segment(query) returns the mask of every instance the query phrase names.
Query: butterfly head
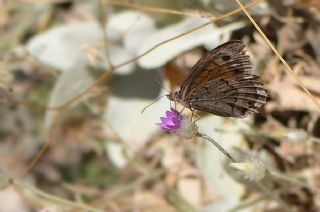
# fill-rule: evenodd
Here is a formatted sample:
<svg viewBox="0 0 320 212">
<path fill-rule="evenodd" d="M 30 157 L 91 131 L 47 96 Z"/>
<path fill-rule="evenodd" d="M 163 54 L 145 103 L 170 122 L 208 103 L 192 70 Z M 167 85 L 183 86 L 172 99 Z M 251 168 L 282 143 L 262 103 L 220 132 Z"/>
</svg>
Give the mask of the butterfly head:
<svg viewBox="0 0 320 212">
<path fill-rule="evenodd" d="M 167 95 L 168 99 L 172 101 L 179 102 L 180 102 L 181 98 L 181 94 L 180 91 L 171 91 L 173 92 L 169 92 L 171 93 Z"/>
</svg>

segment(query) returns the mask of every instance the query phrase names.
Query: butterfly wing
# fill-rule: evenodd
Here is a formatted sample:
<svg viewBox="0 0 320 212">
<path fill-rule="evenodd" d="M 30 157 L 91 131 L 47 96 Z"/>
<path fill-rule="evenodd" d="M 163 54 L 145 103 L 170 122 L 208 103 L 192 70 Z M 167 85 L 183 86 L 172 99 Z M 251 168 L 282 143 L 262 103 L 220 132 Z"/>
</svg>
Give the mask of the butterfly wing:
<svg viewBox="0 0 320 212">
<path fill-rule="evenodd" d="M 201 87 L 195 90 L 193 95 L 189 96 L 189 99 L 186 100 L 191 107 L 195 109 L 205 111 L 217 115 L 227 117 L 237 117 L 242 118 L 247 116 L 253 113 L 257 113 L 259 108 L 266 103 L 267 93 L 260 81 L 258 76 L 245 74 L 247 75 L 235 76 L 230 76 L 213 80 L 208 81 Z"/>
<path fill-rule="evenodd" d="M 204 111 L 221 116 L 230 117 L 244 117 L 257 111 L 266 101 L 267 93 L 260 82 L 259 77 L 251 74 L 251 68 L 249 56 L 245 54 L 244 46 L 241 41 L 230 41 L 212 50 L 203 56 L 193 68 L 182 85 L 180 90 L 182 102 L 185 105 L 191 108 Z"/>
</svg>

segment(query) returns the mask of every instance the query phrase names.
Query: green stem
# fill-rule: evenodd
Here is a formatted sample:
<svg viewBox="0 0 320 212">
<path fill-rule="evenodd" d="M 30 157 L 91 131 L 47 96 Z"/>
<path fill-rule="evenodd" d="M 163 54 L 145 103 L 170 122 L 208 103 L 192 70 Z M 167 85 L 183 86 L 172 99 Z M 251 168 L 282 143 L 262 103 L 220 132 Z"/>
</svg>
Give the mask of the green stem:
<svg viewBox="0 0 320 212">
<path fill-rule="evenodd" d="M 229 159 L 233 162 L 235 163 L 236 161 L 229 153 L 220 146 L 217 142 L 207 135 L 202 133 L 197 132 L 197 134 L 196 135 L 201 138 L 208 140 L 210 142 L 221 152 Z"/>
<path fill-rule="evenodd" d="M 61 205 L 65 205 L 70 207 L 74 207 L 82 209 L 86 211 L 98 212 L 102 211 L 102 210 L 90 207 L 90 206 L 64 199 L 44 192 L 38 189 L 22 183 L 16 182 L 11 183 L 21 189 L 30 191 L 37 195 L 38 195 L 43 198 L 57 203 Z"/>
</svg>

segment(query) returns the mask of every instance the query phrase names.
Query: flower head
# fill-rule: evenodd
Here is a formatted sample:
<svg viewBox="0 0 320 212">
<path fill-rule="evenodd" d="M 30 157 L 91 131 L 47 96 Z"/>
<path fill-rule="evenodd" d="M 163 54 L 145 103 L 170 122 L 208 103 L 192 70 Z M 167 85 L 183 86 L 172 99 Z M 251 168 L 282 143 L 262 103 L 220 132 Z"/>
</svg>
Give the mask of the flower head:
<svg viewBox="0 0 320 212">
<path fill-rule="evenodd" d="M 176 130 L 180 128 L 181 120 L 181 114 L 177 111 L 175 109 L 171 108 L 170 111 L 166 111 L 166 117 L 160 117 L 161 123 L 157 123 L 155 124 L 163 129 L 167 130 L 171 132 L 175 132 Z"/>
<path fill-rule="evenodd" d="M 189 139 L 193 137 L 197 131 L 197 127 L 193 121 L 188 117 L 185 116 L 174 109 L 170 107 L 170 111 L 166 111 L 166 117 L 160 117 L 161 123 L 156 123 L 156 125 L 172 133 L 174 133 L 181 137 L 185 139 Z"/>
<path fill-rule="evenodd" d="M 237 163 L 231 163 L 230 166 L 239 170 L 243 177 L 252 181 L 259 181 L 265 177 L 265 176 L 271 171 L 267 169 L 262 162 L 257 160 L 251 159 L 252 160 L 247 160 L 243 162 Z"/>
</svg>

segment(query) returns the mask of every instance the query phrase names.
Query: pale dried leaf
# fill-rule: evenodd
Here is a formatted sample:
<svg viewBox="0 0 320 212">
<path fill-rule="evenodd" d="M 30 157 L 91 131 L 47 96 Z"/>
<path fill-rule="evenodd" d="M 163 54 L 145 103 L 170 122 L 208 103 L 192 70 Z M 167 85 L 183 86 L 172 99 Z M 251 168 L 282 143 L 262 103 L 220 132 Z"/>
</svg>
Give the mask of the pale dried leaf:
<svg viewBox="0 0 320 212">
<path fill-rule="evenodd" d="M 97 65 L 103 66 L 101 68 L 108 68 L 109 64 L 106 58 L 105 49 L 103 42 L 103 35 L 101 27 L 99 26 L 97 22 L 84 22 L 80 23 L 76 23 L 60 26 L 49 30 L 32 38 L 27 45 L 28 52 L 43 63 L 65 72 L 70 70 L 76 66 L 79 67 L 84 67 L 92 65 L 96 65 L 93 58 L 99 59 L 102 63 Z M 113 64 L 119 64 L 132 58 L 132 54 L 126 50 L 115 40 L 120 38 L 118 37 L 112 37 L 117 35 L 117 33 L 113 31 L 113 27 L 108 30 L 110 42 L 108 44 L 109 51 L 111 52 L 110 57 Z M 128 73 L 133 67 L 131 64 L 117 69 L 117 72 L 121 72 Z"/>
<path fill-rule="evenodd" d="M 203 45 L 212 48 L 217 45 L 221 43 L 221 38 L 229 34 L 234 30 L 241 28 L 245 25 L 243 22 L 238 22 L 220 28 L 212 24 L 186 35 L 174 40 L 167 43 L 163 44 L 154 50 L 138 60 L 139 65 L 145 68 L 150 69 L 159 67 L 165 64 L 169 61 L 173 59 L 177 56 L 186 51 L 191 49 Z M 142 45 L 136 50 L 136 54 L 141 54 L 163 41 L 185 32 L 204 23 L 209 22 L 205 19 L 197 18 L 188 18 L 178 23 L 170 26 L 168 26 L 153 33 L 147 32 L 144 35 L 140 34 L 141 38 L 143 41 Z"/>
<path fill-rule="evenodd" d="M 297 84 L 293 79 L 288 78 L 279 82 L 273 82 L 267 86 L 268 90 L 275 96 L 275 101 L 270 103 L 266 105 L 266 110 L 271 111 L 276 109 L 279 110 L 292 110 L 301 111 L 318 112 L 319 110 L 311 99 Z M 320 101 L 320 98 L 318 94 L 320 94 L 320 90 L 318 86 L 316 86 L 320 84 L 320 79 L 308 77 L 299 77 L 307 88 L 313 93 L 318 101 Z"/>
<path fill-rule="evenodd" d="M 238 204 L 245 191 L 244 186 L 237 182 L 227 174 L 227 173 L 224 169 L 223 161 L 226 160 L 225 156 L 214 146 L 206 140 L 201 139 L 199 141 L 197 157 L 198 157 L 198 163 L 201 171 L 204 176 L 209 188 L 218 199 L 212 203 L 205 206 L 205 211 L 227 211 Z M 199 129 L 207 134 L 222 146 L 226 150 L 230 149 L 235 146 L 242 147 L 246 146 L 243 138 L 240 134 L 230 133 L 231 134 L 214 132 L 214 128 L 233 131 L 238 131 L 241 127 L 241 122 L 227 122 L 224 118 L 211 116 L 200 119 L 198 122 Z"/>
<path fill-rule="evenodd" d="M 75 67 L 69 71 L 64 73 L 60 76 L 53 89 L 50 95 L 48 106 L 51 107 L 56 107 L 68 101 L 80 92 L 94 80 L 92 75 L 90 74 L 88 70 L 80 66 L 81 67 Z M 45 117 L 45 129 L 49 129 L 54 121 L 57 111 L 47 110 Z M 73 102 L 73 106 L 78 103 L 80 101 Z"/>
</svg>

